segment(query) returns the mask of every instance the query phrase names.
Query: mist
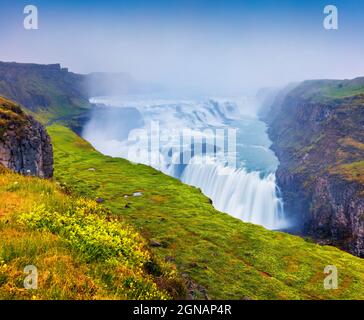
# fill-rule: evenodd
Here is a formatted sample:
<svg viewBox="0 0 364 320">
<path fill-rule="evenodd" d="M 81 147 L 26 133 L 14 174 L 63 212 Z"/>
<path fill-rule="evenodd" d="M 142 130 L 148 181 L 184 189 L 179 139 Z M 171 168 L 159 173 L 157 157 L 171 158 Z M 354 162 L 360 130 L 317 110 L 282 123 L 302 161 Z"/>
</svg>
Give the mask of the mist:
<svg viewBox="0 0 364 320">
<path fill-rule="evenodd" d="M 139 81 L 158 85 L 173 92 L 201 93 L 219 95 L 231 95 L 252 92 L 262 87 L 283 86 L 289 83 L 307 79 L 330 78 L 353 78 L 364 74 L 364 47 L 360 32 L 363 28 L 362 19 L 347 20 L 344 14 L 361 9 L 363 5 L 351 3 L 340 8 L 343 13 L 339 30 L 329 31 L 322 27 L 324 1 L 317 1 L 299 5 L 288 4 L 283 1 L 281 6 L 272 6 L 271 1 L 262 1 L 256 8 L 251 0 L 239 4 L 227 1 L 225 7 L 213 0 L 208 4 L 203 1 L 199 4 L 169 5 L 162 1 L 156 1 L 154 6 L 138 0 L 139 5 L 115 4 L 106 6 L 95 0 L 90 6 L 79 4 L 73 6 L 66 1 L 63 7 L 39 1 L 40 29 L 35 31 L 26 31 L 21 26 L 21 6 L 13 6 L 0 24 L 2 36 L 7 44 L 0 54 L 0 59 L 7 61 L 44 63 L 59 63 L 76 73 L 105 72 L 126 72 Z M 11 19 L 16 14 L 18 19 Z"/>
</svg>

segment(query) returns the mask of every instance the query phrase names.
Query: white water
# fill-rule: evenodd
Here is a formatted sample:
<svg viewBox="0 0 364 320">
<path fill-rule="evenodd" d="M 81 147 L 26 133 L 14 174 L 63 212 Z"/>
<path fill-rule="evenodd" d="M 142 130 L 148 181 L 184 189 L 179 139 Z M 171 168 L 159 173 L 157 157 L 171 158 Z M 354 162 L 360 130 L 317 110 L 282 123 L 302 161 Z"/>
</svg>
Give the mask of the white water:
<svg viewBox="0 0 364 320">
<path fill-rule="evenodd" d="M 187 166 L 182 176 L 182 181 L 188 184 L 200 187 L 204 194 L 213 199 L 214 207 L 221 211 L 229 213 L 233 216 L 247 222 L 262 225 L 269 229 L 278 229 L 283 228 L 287 225 L 284 218 L 283 205 L 281 199 L 277 197 L 275 178 L 274 173 L 270 174 L 264 178 L 260 178 L 260 173 L 255 171 L 249 173 L 243 168 L 237 170 L 217 164 L 208 164 L 204 165 L 198 164 L 192 164 Z"/>
<path fill-rule="evenodd" d="M 95 148 L 108 155 L 127 158 L 132 161 L 148 164 L 191 185 L 201 188 L 202 192 L 210 198 L 217 209 L 245 221 L 261 225 L 269 229 L 281 229 L 287 226 L 283 210 L 283 205 L 278 193 L 275 181 L 275 171 L 278 162 L 273 153 L 269 148 L 270 142 L 266 134 L 266 126 L 254 116 L 255 106 L 253 100 L 232 101 L 227 99 L 190 100 L 148 99 L 138 97 L 118 98 L 103 97 L 93 99 L 92 103 L 101 103 L 109 107 L 96 109 L 92 118 L 85 128 L 83 136 L 95 146 Z M 172 163 L 172 159 L 181 156 L 174 148 L 181 143 L 180 137 L 176 131 L 187 128 L 191 130 L 192 135 L 204 135 L 201 130 L 206 129 L 227 128 L 233 126 L 238 129 L 237 142 L 237 153 L 238 167 L 234 168 L 227 166 L 224 161 L 205 155 L 204 159 L 210 161 L 200 162 L 198 157 L 192 158 L 188 165 L 177 165 Z M 152 121 L 159 121 L 160 130 L 168 136 L 167 140 L 160 144 L 159 150 L 152 150 L 147 143 L 142 157 L 135 158 L 128 150 L 133 144 L 128 138 L 128 134 L 138 128 L 148 128 Z M 223 158 L 228 158 L 233 155 L 225 153 Z M 156 159 L 160 161 L 150 161 Z"/>
</svg>

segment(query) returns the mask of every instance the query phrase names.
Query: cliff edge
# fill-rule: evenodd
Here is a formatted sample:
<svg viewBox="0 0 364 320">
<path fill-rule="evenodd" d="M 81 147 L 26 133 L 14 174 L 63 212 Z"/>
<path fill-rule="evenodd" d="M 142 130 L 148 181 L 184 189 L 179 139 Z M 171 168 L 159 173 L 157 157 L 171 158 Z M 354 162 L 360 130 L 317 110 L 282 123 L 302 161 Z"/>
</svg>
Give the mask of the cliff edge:
<svg viewBox="0 0 364 320">
<path fill-rule="evenodd" d="M 284 91 L 276 99 L 266 119 L 269 124 L 269 134 L 273 142 L 272 148 L 276 153 L 280 161 L 280 165 L 277 172 L 277 182 L 281 190 L 285 205 L 285 211 L 294 222 L 300 234 L 307 235 L 321 243 L 334 245 L 360 257 L 364 257 L 364 78 L 358 78 L 353 80 L 325 80 L 305 81 L 292 89 Z"/>
<path fill-rule="evenodd" d="M 50 138 L 42 125 L 32 117 L 25 114 L 20 107 L 20 106 L 7 99 L 0 97 L 0 164 L 14 171 L 22 174 L 38 176 L 44 178 L 49 178 L 53 176 L 53 152 Z"/>
</svg>

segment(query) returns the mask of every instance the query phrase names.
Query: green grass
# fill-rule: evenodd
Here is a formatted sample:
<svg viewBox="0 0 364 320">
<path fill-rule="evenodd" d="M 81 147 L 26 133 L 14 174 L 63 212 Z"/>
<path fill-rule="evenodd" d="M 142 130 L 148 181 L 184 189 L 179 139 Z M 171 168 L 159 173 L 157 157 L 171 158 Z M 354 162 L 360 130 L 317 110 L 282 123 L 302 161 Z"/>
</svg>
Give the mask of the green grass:
<svg viewBox="0 0 364 320">
<path fill-rule="evenodd" d="M 4 98 L 0 96 L 0 140 L 2 140 L 4 134 L 10 127 L 18 133 L 22 127 L 27 121 L 26 115 L 25 114 L 19 105 L 16 104 L 11 101 Z"/>
<path fill-rule="evenodd" d="M 177 276 L 173 266 L 157 259 L 149 250 L 146 242 L 137 231 L 121 219 L 111 219 L 109 212 L 94 201 L 68 195 L 53 182 L 31 177 L 25 177 L 0 168 L 0 299 L 40 299 L 44 300 L 65 299 L 157 299 L 182 298 L 187 295 L 183 280 Z M 35 265 L 39 271 L 38 288 L 33 290 L 25 290 L 23 283 L 25 277 L 24 268 L 28 265 Z"/>
<path fill-rule="evenodd" d="M 39 121 L 44 124 L 51 124 L 56 121 L 60 123 L 60 122 L 64 121 L 66 123 L 70 122 L 74 118 L 89 111 L 90 107 L 87 105 L 75 107 L 71 105 L 64 104 L 62 108 L 50 106 L 42 110 L 41 107 L 36 113 L 29 111 L 27 112 L 32 115 Z"/>
<path fill-rule="evenodd" d="M 312 99 L 317 102 L 328 101 L 335 99 L 340 99 L 364 94 L 364 78 L 358 78 L 351 80 L 308 80 L 301 83 L 289 93 L 295 96 L 299 96 L 306 99 Z"/>
<path fill-rule="evenodd" d="M 65 189 L 91 199 L 103 198 L 105 207 L 111 210 L 114 217 L 123 219 L 134 226 L 145 238 L 157 241 L 162 245 L 151 250 L 160 258 L 174 261 L 178 272 L 191 278 L 199 289 L 194 291 L 197 298 L 204 298 L 204 288 L 210 298 L 223 299 L 242 299 L 248 297 L 254 299 L 364 299 L 364 267 L 363 260 L 333 247 L 322 246 L 308 242 L 301 238 L 283 233 L 269 231 L 260 226 L 244 223 L 228 215 L 215 210 L 204 195 L 197 189 L 186 185 L 147 166 L 134 164 L 122 159 L 108 157 L 101 154 L 67 128 L 54 124 L 48 130 L 52 138 L 55 154 L 55 177 Z M 325 290 L 323 286 L 324 268 L 328 265 L 335 265 L 339 272 L 339 290 Z M 132 197 L 133 192 L 142 192 L 142 197 Z"/>
<path fill-rule="evenodd" d="M 352 182 L 356 182 L 361 184 L 364 185 L 364 161 L 358 161 L 356 162 L 351 163 L 347 164 L 344 164 L 337 166 L 330 171 L 333 173 L 342 175 L 345 179 Z"/>
</svg>

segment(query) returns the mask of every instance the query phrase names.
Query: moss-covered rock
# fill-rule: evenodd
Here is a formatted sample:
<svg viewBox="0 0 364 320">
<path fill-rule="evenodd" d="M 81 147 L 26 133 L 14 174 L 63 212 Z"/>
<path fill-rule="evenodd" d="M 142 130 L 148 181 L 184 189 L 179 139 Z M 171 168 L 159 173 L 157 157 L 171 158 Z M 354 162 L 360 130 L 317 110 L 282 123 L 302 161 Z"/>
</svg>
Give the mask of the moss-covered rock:
<svg viewBox="0 0 364 320">
<path fill-rule="evenodd" d="M 11 170 L 24 174 L 30 174 L 46 178 L 52 177 L 53 173 L 53 152 L 49 137 L 44 127 L 32 117 L 28 115 L 22 110 L 20 106 L 11 101 L 4 98 L 0 97 L 0 163 Z"/>
</svg>

